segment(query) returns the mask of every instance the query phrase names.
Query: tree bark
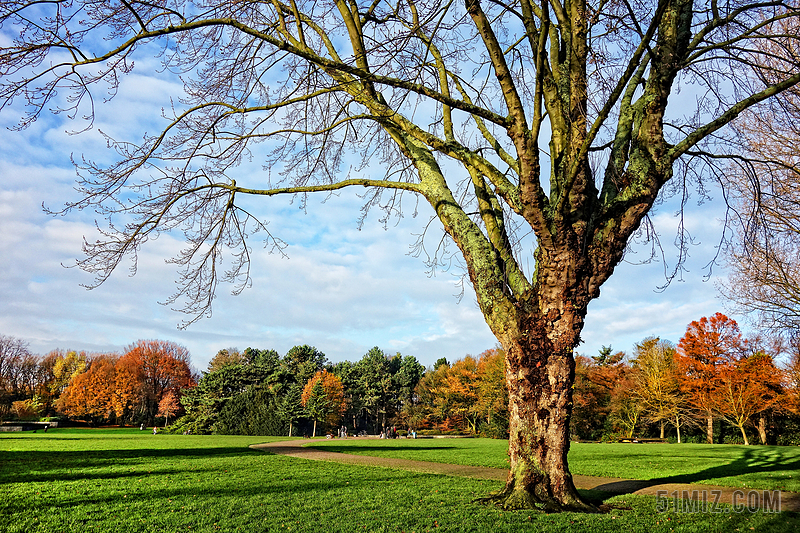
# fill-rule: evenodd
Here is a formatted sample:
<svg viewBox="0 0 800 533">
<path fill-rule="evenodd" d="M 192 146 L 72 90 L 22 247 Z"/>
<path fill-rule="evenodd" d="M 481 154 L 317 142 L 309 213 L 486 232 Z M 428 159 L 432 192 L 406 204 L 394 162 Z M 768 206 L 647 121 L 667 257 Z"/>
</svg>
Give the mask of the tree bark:
<svg viewBox="0 0 800 533">
<path fill-rule="evenodd" d="M 738 426 L 742 435 L 743 439 L 745 445 L 749 446 L 750 444 L 746 433 L 744 428 L 744 424 Z"/>
<path fill-rule="evenodd" d="M 707 430 L 706 434 L 707 438 L 707 443 L 709 444 L 713 444 L 713 418 L 710 414 L 707 417 Z"/>
<path fill-rule="evenodd" d="M 507 509 L 537 508 L 547 511 L 568 511 L 597 512 L 597 508 L 583 500 L 577 493 L 567 461 L 570 444 L 570 425 L 575 367 L 573 352 L 585 314 L 585 306 L 577 310 L 569 305 L 559 313 L 542 314 L 538 310 L 542 308 L 540 299 L 537 304 L 530 307 L 528 312 L 519 312 L 521 308 L 526 308 L 532 302 L 517 302 L 517 323 L 504 329 L 499 338 L 506 352 L 506 378 L 509 394 L 510 425 L 509 430 L 509 448 L 510 470 L 505 486 L 501 491 L 480 500 L 494 502 Z"/>
<path fill-rule="evenodd" d="M 762 444 L 765 445 L 767 444 L 766 418 L 763 412 L 759 414 L 758 425 L 757 427 L 760 439 Z"/>
</svg>

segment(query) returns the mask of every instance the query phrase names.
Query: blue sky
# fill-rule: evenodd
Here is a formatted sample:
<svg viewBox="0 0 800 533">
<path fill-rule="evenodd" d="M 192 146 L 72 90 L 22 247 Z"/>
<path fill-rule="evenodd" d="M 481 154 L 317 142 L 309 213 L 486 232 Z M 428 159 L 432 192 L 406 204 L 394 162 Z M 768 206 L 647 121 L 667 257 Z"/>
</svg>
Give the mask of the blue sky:
<svg viewBox="0 0 800 533">
<path fill-rule="evenodd" d="M 40 206 L 55 208 L 76 197 L 70 154 L 103 160 L 110 157 L 99 131 L 130 139 L 134 132 L 154 131 L 166 95 L 181 88 L 173 82 L 129 75 L 119 95 L 101 110 L 94 129 L 78 136 L 65 133 L 74 126 L 59 117 L 46 116 L 25 132 L 9 131 L 19 115 L 6 108 L 0 119 L 0 333 L 25 339 L 37 354 L 56 348 L 96 351 L 121 349 L 138 339 L 156 338 L 174 341 L 189 347 L 196 367 L 202 370 L 219 349 L 229 347 L 274 348 L 283 354 L 295 344 L 312 343 L 332 360 L 357 360 L 372 346 L 417 357 L 426 366 L 442 356 L 452 360 L 493 347 L 495 342 L 478 309 L 470 287 L 458 302 L 460 271 L 427 274 L 423 261 L 408 254 L 415 235 L 428 221 L 431 211 L 423 204 L 416 219 L 409 214 L 385 230 L 373 213 L 360 231 L 356 226 L 361 201 L 352 190 L 324 202 L 322 197 L 311 199 L 306 214 L 284 197 L 259 201 L 272 230 L 289 244 L 287 259 L 254 248 L 253 286 L 234 298 L 223 285 L 214 304 L 214 315 L 180 331 L 176 325 L 186 317 L 158 303 L 173 292 L 177 272 L 165 262 L 182 244 L 167 234 L 143 248 L 137 274 L 131 278 L 123 265 L 105 285 L 89 292 L 81 286 L 92 278 L 76 268 L 64 268 L 80 256 L 82 238 L 93 239 L 95 214 L 76 211 L 64 217 L 48 216 Z M 656 290 L 666 282 L 663 262 L 635 265 L 650 254 L 646 248 L 635 248 L 590 306 L 580 352 L 593 356 L 604 345 L 627 351 L 646 336 L 655 335 L 677 342 L 690 321 L 724 309 L 713 280 L 725 272 L 717 267 L 707 282 L 705 265 L 714 257 L 724 211 L 717 200 L 699 206 L 690 200 L 684 223 L 694 237 L 686 273 L 661 293 Z M 678 223 L 674 204 L 666 203 L 652 217 L 671 267 L 678 256 L 673 241 Z M 245 173 L 262 172 L 256 164 L 241 171 Z"/>
</svg>

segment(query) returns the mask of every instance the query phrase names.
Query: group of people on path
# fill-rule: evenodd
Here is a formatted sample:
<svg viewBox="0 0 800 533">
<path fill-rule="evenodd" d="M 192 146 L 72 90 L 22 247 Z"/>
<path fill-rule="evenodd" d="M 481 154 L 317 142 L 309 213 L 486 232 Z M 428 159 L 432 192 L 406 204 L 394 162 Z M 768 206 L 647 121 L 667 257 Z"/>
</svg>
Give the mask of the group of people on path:
<svg viewBox="0 0 800 533">
<path fill-rule="evenodd" d="M 379 438 L 382 439 L 395 439 L 401 436 L 397 431 L 396 426 L 392 426 L 390 427 L 384 427 L 381 432 Z M 330 440 L 335 438 L 340 439 L 344 439 L 348 438 L 347 427 L 343 425 L 337 430 L 337 434 L 335 436 L 332 432 L 326 433 L 326 438 Z M 412 429 L 407 433 L 406 438 L 411 438 L 416 439 L 417 437 L 416 431 Z M 362 431 L 358 436 L 367 436 L 366 432 Z M 308 435 L 304 435 L 304 438 L 308 438 Z"/>
<path fill-rule="evenodd" d="M 342 439 L 346 439 L 347 437 L 347 427 L 343 425 L 338 429 L 338 433 L 336 437 L 337 438 Z M 330 439 L 335 438 L 334 437 L 332 433 L 328 433 L 326 436 L 327 439 Z M 304 435 L 304 438 L 307 438 L 307 435 Z"/>
<path fill-rule="evenodd" d="M 384 428 L 381 433 L 380 436 L 381 439 L 395 439 L 399 437 L 396 427 L 397 426 L 393 426 L 389 428 Z M 406 434 L 406 438 L 411 438 L 416 439 L 416 432 L 413 428 Z"/>
</svg>

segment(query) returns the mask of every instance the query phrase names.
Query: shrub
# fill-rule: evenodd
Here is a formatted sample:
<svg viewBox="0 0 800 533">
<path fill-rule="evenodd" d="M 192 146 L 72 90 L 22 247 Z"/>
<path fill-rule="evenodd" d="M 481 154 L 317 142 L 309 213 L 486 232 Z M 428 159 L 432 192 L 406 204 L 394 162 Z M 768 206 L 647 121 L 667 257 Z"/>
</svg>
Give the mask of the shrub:
<svg viewBox="0 0 800 533">
<path fill-rule="evenodd" d="M 498 439 L 508 439 L 509 435 L 508 426 L 508 421 L 503 419 L 494 419 L 492 423 L 482 422 L 478 427 L 478 434 L 482 437 Z"/>
<path fill-rule="evenodd" d="M 278 416 L 278 402 L 270 391 L 258 388 L 251 388 L 229 400 L 221 410 L 212 429 L 213 433 L 220 434 L 247 435 L 264 435 L 275 436 L 286 435 L 289 426 Z"/>
<path fill-rule="evenodd" d="M 730 434 L 732 435 L 725 435 L 723 439 L 723 443 L 726 444 L 732 444 L 739 445 L 744 444 L 744 441 L 741 435 L 736 435 Z"/>
</svg>

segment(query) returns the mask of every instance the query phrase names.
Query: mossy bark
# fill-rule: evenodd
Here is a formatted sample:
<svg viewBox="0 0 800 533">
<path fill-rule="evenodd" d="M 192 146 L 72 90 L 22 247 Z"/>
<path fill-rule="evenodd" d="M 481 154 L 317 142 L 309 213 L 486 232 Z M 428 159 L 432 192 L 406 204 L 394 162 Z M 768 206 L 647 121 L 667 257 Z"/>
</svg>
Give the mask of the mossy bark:
<svg viewBox="0 0 800 533">
<path fill-rule="evenodd" d="M 526 350 L 520 345 L 507 351 L 507 379 L 509 385 L 511 414 L 509 445 L 510 471 L 504 488 L 489 499 L 508 509 L 537 508 L 548 512 L 565 510 L 595 512 L 597 508 L 583 500 L 577 492 L 568 466 L 567 457 L 570 445 L 569 428 L 572 409 L 572 384 L 574 379 L 575 363 L 571 351 L 556 353 Z"/>
</svg>

